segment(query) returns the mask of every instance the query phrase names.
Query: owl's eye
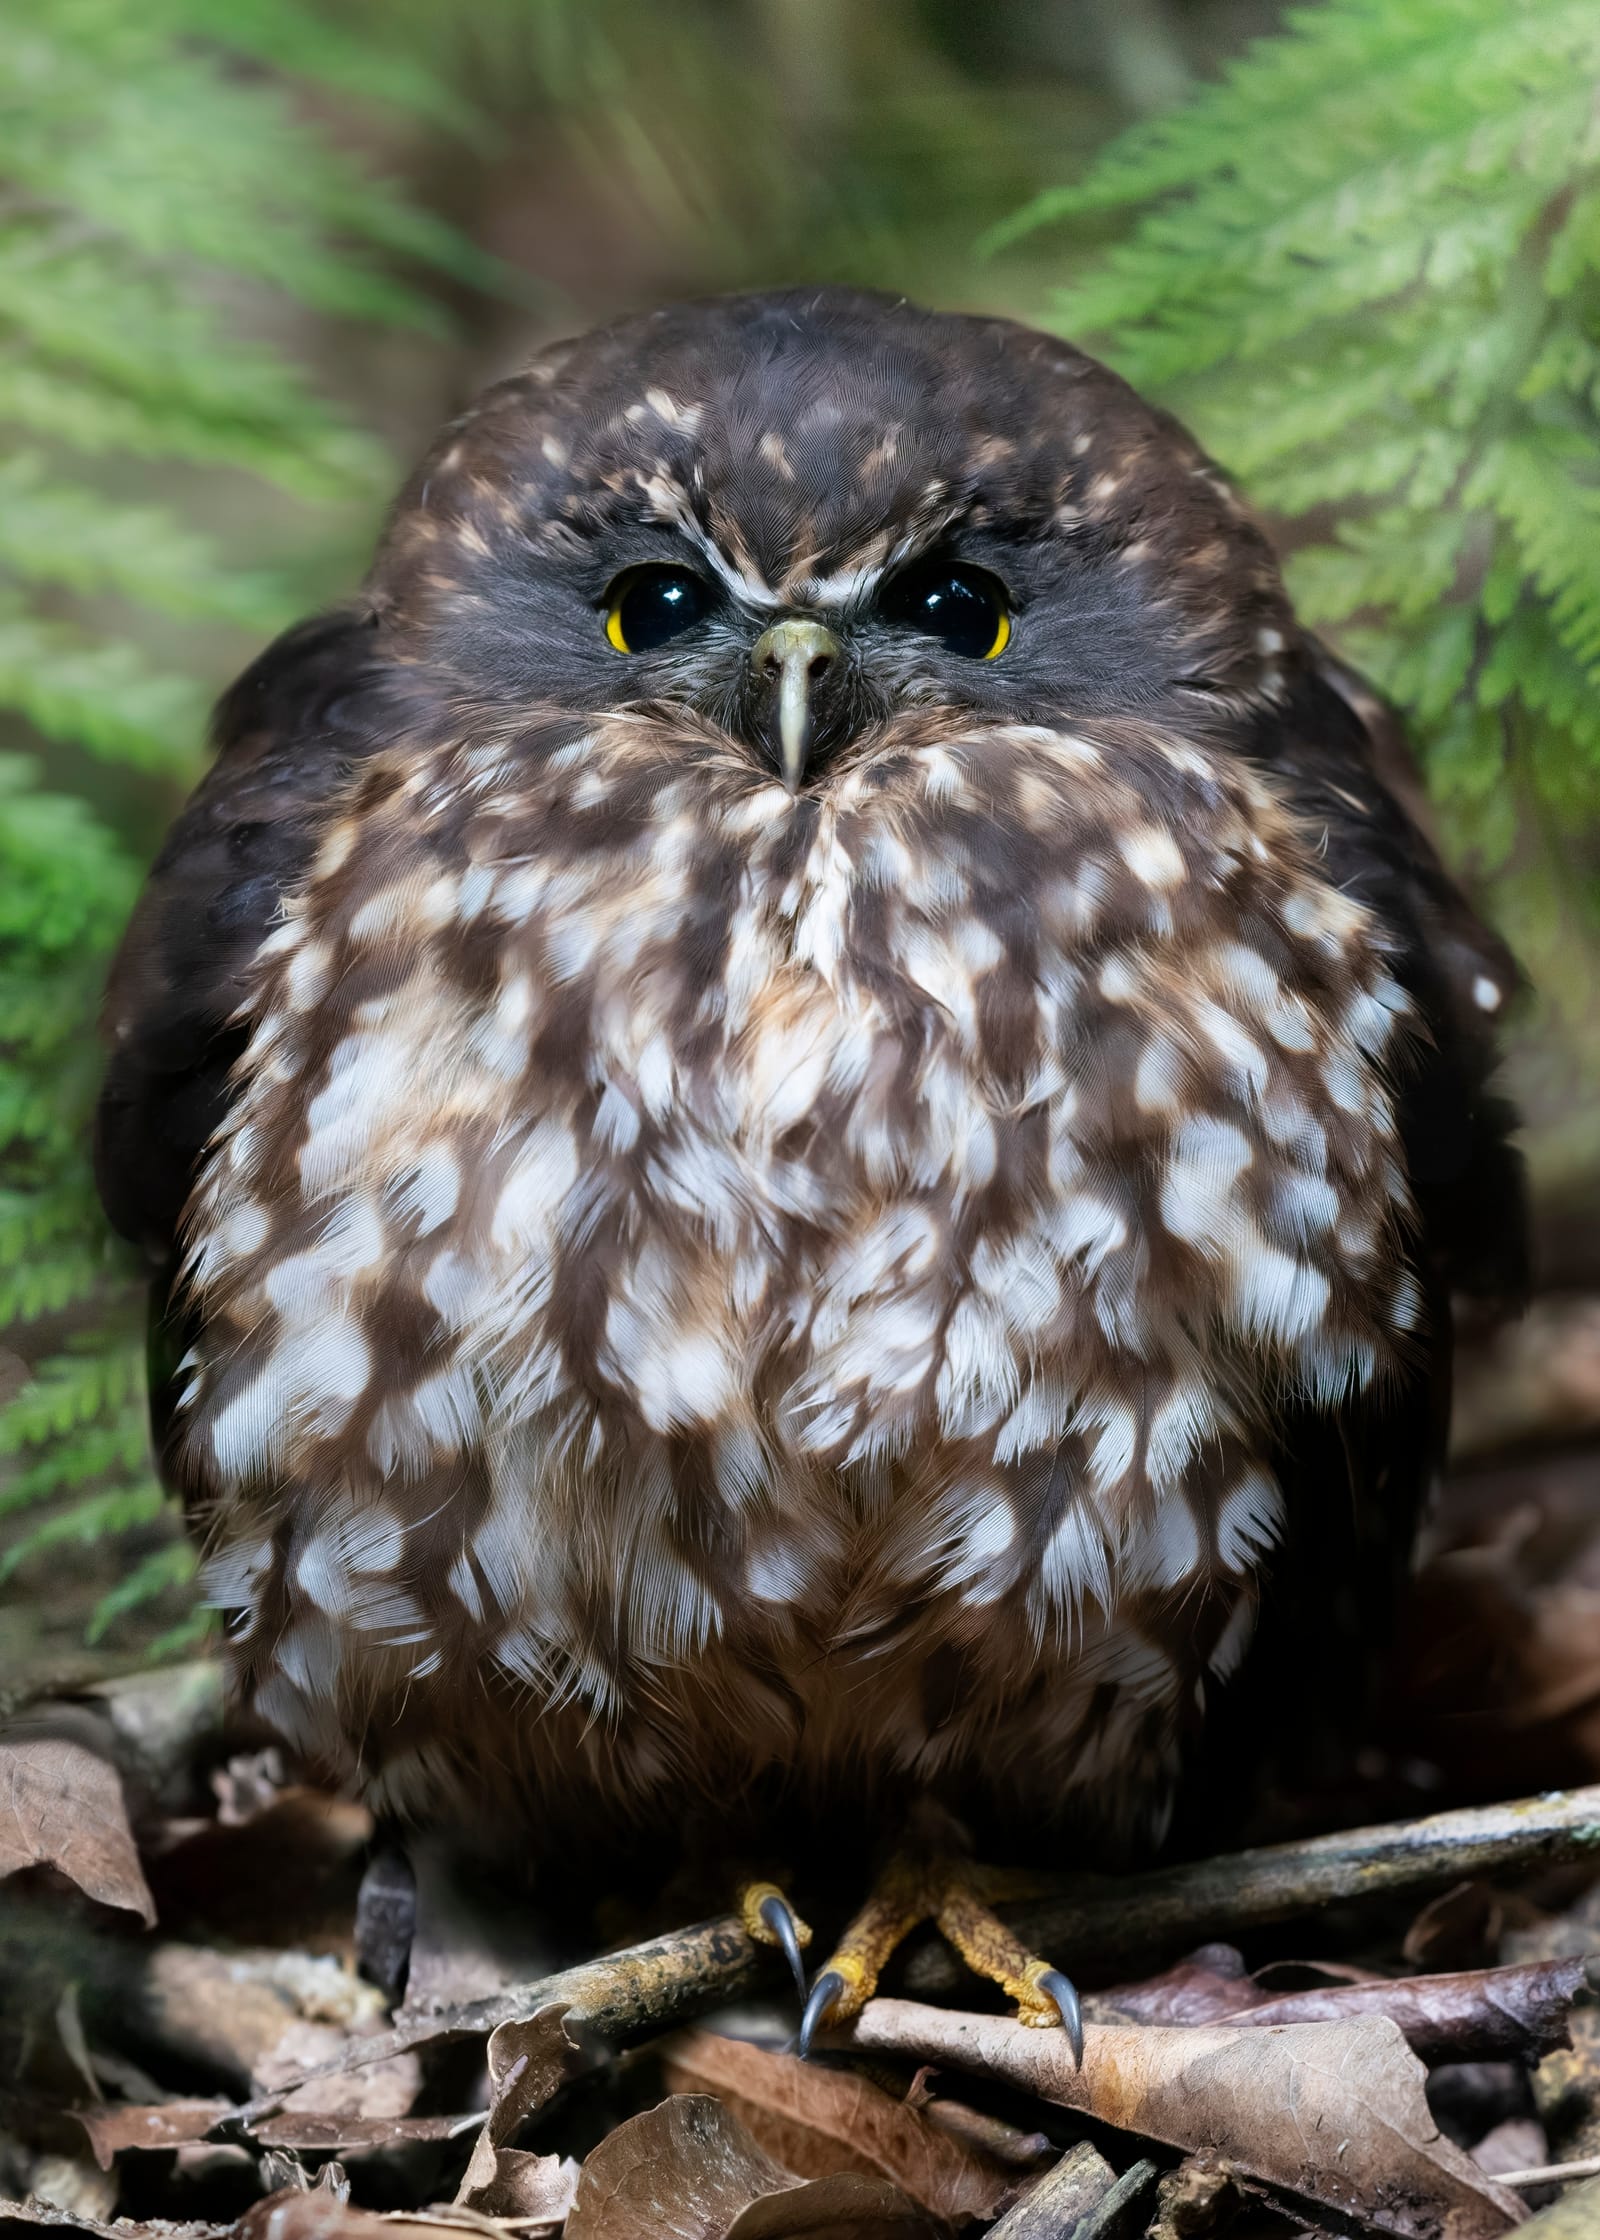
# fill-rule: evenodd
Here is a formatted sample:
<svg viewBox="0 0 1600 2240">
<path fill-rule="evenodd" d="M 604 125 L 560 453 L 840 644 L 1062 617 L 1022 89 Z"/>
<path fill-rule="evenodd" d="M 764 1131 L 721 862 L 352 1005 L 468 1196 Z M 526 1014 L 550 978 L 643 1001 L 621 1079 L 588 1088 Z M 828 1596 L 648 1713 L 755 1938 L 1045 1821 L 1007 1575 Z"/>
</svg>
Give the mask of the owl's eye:
<svg viewBox="0 0 1600 2240">
<path fill-rule="evenodd" d="M 664 565 L 633 568 L 617 579 L 607 594 L 606 639 L 620 653 L 645 653 L 671 640 L 700 622 L 713 606 L 713 593 L 702 577 L 687 569 Z"/>
<path fill-rule="evenodd" d="M 961 564 L 934 562 L 905 571 L 886 586 L 879 600 L 880 611 L 888 621 L 938 639 L 947 650 L 973 658 L 994 659 L 1005 649 L 1012 631 L 1005 588 L 996 578 L 981 569 Z"/>
</svg>

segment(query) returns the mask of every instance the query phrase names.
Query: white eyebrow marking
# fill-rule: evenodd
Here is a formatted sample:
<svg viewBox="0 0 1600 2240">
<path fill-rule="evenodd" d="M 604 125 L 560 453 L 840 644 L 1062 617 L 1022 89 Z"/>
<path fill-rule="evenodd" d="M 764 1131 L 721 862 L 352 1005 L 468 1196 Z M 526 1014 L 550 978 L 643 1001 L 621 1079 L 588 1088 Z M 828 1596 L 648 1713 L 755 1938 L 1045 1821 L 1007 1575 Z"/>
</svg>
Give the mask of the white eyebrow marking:
<svg viewBox="0 0 1600 2240">
<path fill-rule="evenodd" d="M 650 474 L 635 469 L 634 478 L 654 518 L 674 526 L 707 562 L 713 572 L 735 596 L 756 607 L 777 608 L 781 596 L 760 578 L 746 572 L 723 551 L 695 517 L 686 491 L 676 477 L 659 464 Z"/>
<path fill-rule="evenodd" d="M 887 571 L 889 563 L 880 562 L 840 570 L 829 576 L 802 575 L 787 582 L 785 588 L 789 595 L 808 606 L 829 606 L 845 608 L 865 603 Z"/>
<path fill-rule="evenodd" d="M 824 577 L 805 572 L 809 563 L 801 560 L 785 584 L 785 595 L 812 605 L 861 606 L 884 580 L 907 561 L 937 545 L 963 516 L 962 506 L 945 504 L 922 514 L 891 544 L 881 534 L 855 553 L 845 566 Z M 929 496 L 942 492 L 943 485 L 930 485 Z"/>
<path fill-rule="evenodd" d="M 763 580 L 747 573 L 736 565 L 697 523 L 685 518 L 679 523 L 687 539 L 700 551 L 715 573 L 735 596 L 754 606 L 776 610 L 783 602 L 781 595 Z"/>
</svg>

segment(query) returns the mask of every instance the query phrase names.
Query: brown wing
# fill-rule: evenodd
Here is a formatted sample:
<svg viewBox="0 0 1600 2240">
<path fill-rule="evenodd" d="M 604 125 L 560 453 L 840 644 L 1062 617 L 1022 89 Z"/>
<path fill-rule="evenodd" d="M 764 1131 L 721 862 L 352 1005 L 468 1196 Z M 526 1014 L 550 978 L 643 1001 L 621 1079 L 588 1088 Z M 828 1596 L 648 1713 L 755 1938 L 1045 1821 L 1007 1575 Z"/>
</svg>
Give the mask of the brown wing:
<svg viewBox="0 0 1600 2240">
<path fill-rule="evenodd" d="M 1431 1270 L 1446 1289 L 1517 1302 L 1526 1290 L 1528 1227 L 1521 1159 L 1508 1141 L 1516 1116 L 1490 1083 L 1498 1055 L 1496 1029 L 1521 980 L 1507 946 L 1485 926 L 1445 869 L 1426 830 L 1422 789 L 1398 717 L 1375 691 L 1313 639 L 1306 639 L 1306 667 L 1287 713 L 1251 748 L 1278 771 L 1338 885 L 1374 910 L 1396 944 L 1394 968 L 1417 1008 L 1427 1038 L 1402 1089 L 1401 1124 L 1409 1168 L 1422 1219 L 1422 1246 Z"/>
<path fill-rule="evenodd" d="M 370 699 L 372 623 L 358 614 L 338 613 L 304 622 L 281 637 L 245 672 L 220 703 L 213 726 L 217 760 L 173 827 L 152 869 L 112 970 L 102 1016 L 109 1055 L 96 1118 L 95 1161 L 98 1187 L 111 1221 L 161 1268 L 171 1259 L 179 1220 L 201 1152 L 226 1108 L 228 1074 L 245 1037 L 231 1022 L 250 960 L 276 918 L 282 896 L 307 864 L 326 805 L 357 759 L 379 742 Z"/>
<path fill-rule="evenodd" d="M 1520 983 L 1514 960 L 1448 875 L 1425 828 L 1423 793 L 1397 716 L 1368 685 L 1309 637 L 1293 698 L 1247 741 L 1251 758 L 1275 771 L 1338 885 L 1376 913 L 1394 944 L 1392 967 L 1414 1002 L 1424 1031 L 1399 1097 L 1400 1126 L 1419 1215 L 1418 1257 L 1428 1321 L 1406 1373 L 1347 1403 L 1333 1428 L 1321 1409 L 1286 1414 L 1278 1472 L 1294 1493 L 1295 1530 L 1274 1560 L 1255 1648 L 1209 1730 L 1180 1814 L 1179 1841 L 1195 1849 L 1237 1839 L 1239 1818 L 1266 1765 L 1272 1795 L 1299 1799 L 1340 1773 L 1372 1702 L 1421 1513 L 1443 1460 L 1449 1421 L 1452 1293 L 1473 1293 L 1514 1305 L 1527 1287 L 1528 1223 L 1521 1158 L 1509 1140 L 1515 1113 L 1492 1089 L 1496 1023 Z"/>
<path fill-rule="evenodd" d="M 248 1032 L 233 1022 L 250 961 L 310 858 L 325 810 L 356 762 L 391 734 L 377 706 L 380 672 L 372 656 L 374 622 L 365 614 L 338 612 L 301 623 L 278 640 L 243 674 L 219 704 L 212 730 L 218 758 L 166 838 L 114 963 L 101 1020 L 109 1054 L 95 1122 L 95 1172 L 100 1195 L 114 1226 L 144 1249 L 152 1268 L 149 1359 L 152 1428 L 164 1464 L 179 1364 L 194 1334 L 170 1300 L 178 1227 L 202 1153 L 227 1108 L 230 1071 Z"/>
</svg>

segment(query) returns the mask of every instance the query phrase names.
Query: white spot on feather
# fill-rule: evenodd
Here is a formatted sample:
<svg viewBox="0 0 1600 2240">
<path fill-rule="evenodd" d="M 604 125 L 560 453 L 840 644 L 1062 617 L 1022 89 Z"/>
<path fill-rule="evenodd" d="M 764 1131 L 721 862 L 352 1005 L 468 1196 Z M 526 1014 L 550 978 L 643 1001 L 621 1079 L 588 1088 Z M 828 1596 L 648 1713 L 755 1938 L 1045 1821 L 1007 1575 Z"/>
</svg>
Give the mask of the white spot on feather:
<svg viewBox="0 0 1600 2240">
<path fill-rule="evenodd" d="M 1113 1605 L 1110 1559 L 1098 1525 L 1081 1503 L 1069 1508 L 1047 1542 L 1040 1561 L 1040 1585 L 1051 1602 L 1070 1609 L 1079 1609 L 1085 1599 L 1094 1599 L 1108 1614 Z"/>
<path fill-rule="evenodd" d="M 1250 1469 L 1226 1495 L 1217 1514 L 1216 1534 L 1219 1560 L 1227 1568 L 1239 1573 L 1254 1568 L 1280 1537 L 1285 1516 L 1281 1492 L 1275 1481 L 1260 1469 Z"/>
<path fill-rule="evenodd" d="M 1234 1269 L 1234 1304 L 1243 1326 L 1254 1334 L 1287 1342 L 1299 1340 L 1320 1326 L 1331 1291 L 1327 1280 L 1317 1269 L 1278 1250 L 1257 1233 L 1245 1239 L 1237 1253 Z"/>
<path fill-rule="evenodd" d="M 1171 834 L 1156 826 L 1144 826 L 1122 836 L 1118 841 L 1119 850 L 1128 866 L 1141 883 L 1152 890 L 1166 891 L 1182 883 L 1187 873 L 1183 855 Z"/>
<path fill-rule="evenodd" d="M 1204 1117 L 1190 1121 L 1179 1131 L 1161 1191 L 1161 1220 L 1170 1233 L 1211 1255 L 1221 1252 L 1239 1221 L 1235 1184 L 1251 1163 L 1252 1149 L 1241 1131 L 1226 1122 Z"/>
<path fill-rule="evenodd" d="M 1190 1504 L 1180 1491 L 1172 1491 L 1159 1504 L 1153 1517 L 1141 1521 L 1124 1547 L 1121 1569 L 1130 1585 L 1160 1589 L 1173 1589 L 1184 1586 L 1201 1566 L 1201 1546 L 1198 1528 Z"/>
<path fill-rule="evenodd" d="M 418 1236 L 428 1235 L 446 1221 L 455 1210 L 460 1194 L 461 1175 L 459 1162 L 453 1150 L 444 1143 L 436 1142 L 424 1145 L 417 1153 L 414 1164 L 397 1179 L 390 1192 L 391 1203 L 399 1216 L 416 1220 Z"/>
</svg>

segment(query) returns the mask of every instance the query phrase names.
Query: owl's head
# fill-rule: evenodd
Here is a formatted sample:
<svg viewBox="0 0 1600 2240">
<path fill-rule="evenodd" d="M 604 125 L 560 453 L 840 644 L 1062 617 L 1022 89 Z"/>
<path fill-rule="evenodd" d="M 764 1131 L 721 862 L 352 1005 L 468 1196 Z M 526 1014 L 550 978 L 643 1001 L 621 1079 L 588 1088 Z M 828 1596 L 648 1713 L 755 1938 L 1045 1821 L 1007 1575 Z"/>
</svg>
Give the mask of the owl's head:
<svg viewBox="0 0 1600 2240">
<path fill-rule="evenodd" d="M 394 656 L 460 701 L 494 711 L 691 709 L 797 788 L 859 746 L 891 739 L 897 711 L 935 707 L 1006 723 L 1137 712 L 1183 725 L 1262 702 L 1278 691 L 1293 621 L 1269 549 L 1230 491 L 1181 429 L 1104 368 L 1061 341 L 1002 320 L 935 314 L 877 294 L 792 290 L 678 305 L 552 347 L 453 422 L 400 497 L 368 589 Z"/>
</svg>

